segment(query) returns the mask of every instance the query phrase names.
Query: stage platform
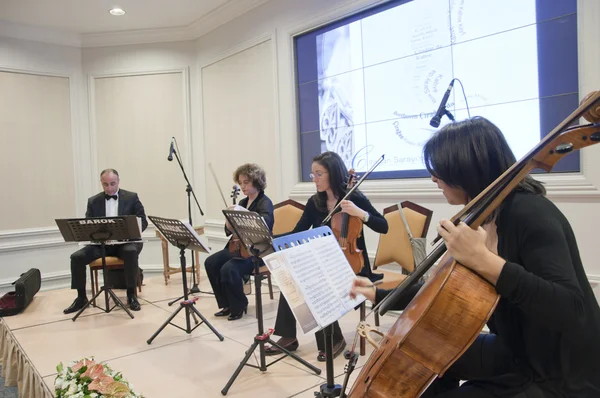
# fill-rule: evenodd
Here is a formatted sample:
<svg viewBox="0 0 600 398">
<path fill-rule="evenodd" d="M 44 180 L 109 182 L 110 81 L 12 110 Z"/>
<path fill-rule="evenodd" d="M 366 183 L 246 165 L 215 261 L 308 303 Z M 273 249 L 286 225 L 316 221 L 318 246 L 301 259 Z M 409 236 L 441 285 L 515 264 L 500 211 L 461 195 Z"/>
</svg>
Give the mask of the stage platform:
<svg viewBox="0 0 600 398">
<path fill-rule="evenodd" d="M 196 307 L 225 338 L 222 343 L 204 324 L 189 335 L 170 325 L 149 346 L 146 341 L 177 307 L 168 307 L 168 302 L 182 294 L 181 275 L 174 275 L 166 286 L 161 275 L 146 279 L 139 299 L 143 310 L 134 313 L 136 319 L 130 319 L 123 310 L 117 309 L 107 314 L 91 307 L 75 322 L 61 312 L 74 300 L 74 291 L 67 289 L 39 292 L 29 307 L 21 314 L 0 320 L 0 343 L 3 373 L 9 384 L 21 379 L 20 398 L 44 398 L 53 396 L 56 365 L 91 356 L 121 372 L 137 391 L 148 398 L 169 397 L 222 397 L 221 391 L 243 357 L 257 331 L 254 294 L 249 295 L 248 313 L 241 320 L 233 321 L 212 316 L 218 310 L 213 296 L 199 293 Z M 264 372 L 246 366 L 229 391 L 227 397 L 248 397 L 277 398 L 294 397 L 311 398 L 325 380 L 325 364 L 316 360 L 317 350 L 314 335 L 300 336 L 299 355 L 323 370 L 319 377 L 288 357 L 270 367 Z M 274 327 L 279 294 L 275 291 L 275 299 L 271 300 L 264 285 L 263 296 L 265 328 Z M 353 340 L 355 327 L 359 319 L 359 311 L 353 311 L 342 319 L 340 323 L 349 346 Z M 345 361 L 342 355 L 335 360 L 336 382 L 342 384 Z M 381 316 L 382 330 L 387 331 L 395 319 L 393 315 Z M 200 287 L 202 291 L 211 291 L 207 278 L 202 273 Z M 175 322 L 185 328 L 184 312 L 180 311 Z M 125 301 L 125 290 L 115 290 L 116 294 Z M 359 367 L 366 361 L 366 356 L 359 359 Z M 258 364 L 258 356 L 254 355 L 253 363 Z M 367 345 L 367 355 L 373 350 Z M 353 379 L 359 374 L 355 370 Z"/>
</svg>

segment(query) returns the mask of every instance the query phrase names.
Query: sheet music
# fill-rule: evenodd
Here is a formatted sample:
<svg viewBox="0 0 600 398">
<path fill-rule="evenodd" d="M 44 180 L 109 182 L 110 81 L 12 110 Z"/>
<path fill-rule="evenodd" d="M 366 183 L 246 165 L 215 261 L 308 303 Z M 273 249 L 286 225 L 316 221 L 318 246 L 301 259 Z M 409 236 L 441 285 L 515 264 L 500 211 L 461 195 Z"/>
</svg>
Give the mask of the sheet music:
<svg viewBox="0 0 600 398">
<path fill-rule="evenodd" d="M 265 263 L 269 269 L 273 278 L 277 281 L 278 286 L 280 290 L 284 295 L 295 317 L 298 321 L 304 334 L 306 334 L 317 329 L 318 324 L 311 312 L 304 298 L 303 293 L 298 285 L 295 281 L 289 269 L 285 264 L 285 260 L 282 255 L 276 255 L 281 252 L 276 252 L 264 258 Z"/>
<path fill-rule="evenodd" d="M 340 248 L 338 243 L 333 235 L 325 237 L 310 241 L 315 254 L 324 265 L 323 270 L 330 283 L 334 288 L 337 296 L 341 301 L 345 309 L 350 311 L 367 299 L 362 295 L 354 299 L 350 299 L 349 292 L 356 277 L 344 254 Z"/>
<path fill-rule="evenodd" d="M 273 253 L 263 258 L 265 263 L 271 272 L 281 291 L 290 305 L 291 309 L 305 334 L 333 323 L 365 300 L 364 295 L 351 300 L 348 295 L 355 276 L 337 242 L 333 236 L 329 236 L 310 240 L 306 243 Z M 309 314 L 304 313 L 308 308 Z"/>
</svg>

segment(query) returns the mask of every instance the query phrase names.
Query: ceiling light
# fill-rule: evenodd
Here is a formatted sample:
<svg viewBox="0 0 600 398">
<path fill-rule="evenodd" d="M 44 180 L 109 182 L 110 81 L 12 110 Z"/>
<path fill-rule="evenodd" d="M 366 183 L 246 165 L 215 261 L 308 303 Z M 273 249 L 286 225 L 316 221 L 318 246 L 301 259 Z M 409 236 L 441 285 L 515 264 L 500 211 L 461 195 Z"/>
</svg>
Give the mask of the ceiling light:
<svg viewBox="0 0 600 398">
<path fill-rule="evenodd" d="M 110 14 L 116 16 L 121 16 L 125 14 L 125 11 L 123 9 L 119 8 L 113 8 L 109 10 L 109 12 Z"/>
</svg>

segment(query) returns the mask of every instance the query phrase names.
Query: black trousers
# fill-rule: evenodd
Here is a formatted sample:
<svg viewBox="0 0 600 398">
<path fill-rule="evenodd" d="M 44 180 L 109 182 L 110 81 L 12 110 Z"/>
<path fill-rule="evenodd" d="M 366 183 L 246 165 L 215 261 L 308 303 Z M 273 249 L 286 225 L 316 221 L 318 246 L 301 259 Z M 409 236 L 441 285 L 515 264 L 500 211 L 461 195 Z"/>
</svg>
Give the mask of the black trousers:
<svg viewBox="0 0 600 398">
<path fill-rule="evenodd" d="M 123 244 L 106 246 L 106 256 L 112 256 L 120 258 L 124 261 L 124 272 L 127 289 L 135 289 L 137 285 L 138 263 L 138 257 L 143 247 L 143 243 L 127 243 Z M 86 285 L 86 271 L 87 265 L 97 259 L 101 258 L 101 247 L 98 245 L 90 245 L 82 248 L 71 255 L 71 268 L 72 278 L 71 289 L 85 289 Z"/>
<path fill-rule="evenodd" d="M 283 337 L 292 338 L 296 338 L 297 334 L 296 325 L 296 320 L 291 309 L 284 296 L 280 293 L 278 308 L 274 330 L 274 334 Z M 336 321 L 333 325 L 333 339 L 334 345 L 340 342 L 344 337 L 338 322 Z M 323 331 L 319 330 L 315 334 L 317 345 L 319 351 L 325 351 L 325 336 Z"/>
<path fill-rule="evenodd" d="M 541 388 L 533 383 L 532 371 L 509 351 L 499 337 L 493 334 L 480 334 L 470 348 L 451 366 L 443 377 L 436 380 L 432 384 L 422 396 L 424 398 L 434 397 L 439 398 L 453 398 L 457 397 L 466 398 L 490 398 L 494 397 L 519 398 L 544 398 L 545 396 Z M 459 380 L 468 380 L 460 386 Z"/>
<path fill-rule="evenodd" d="M 243 290 L 243 277 L 252 273 L 254 265 L 251 258 L 248 259 L 234 258 L 233 254 L 226 248 L 209 256 L 205 262 L 205 268 L 213 290 L 219 308 L 229 308 L 233 314 L 239 313 L 247 306 L 248 302 L 247 298 Z"/>
</svg>

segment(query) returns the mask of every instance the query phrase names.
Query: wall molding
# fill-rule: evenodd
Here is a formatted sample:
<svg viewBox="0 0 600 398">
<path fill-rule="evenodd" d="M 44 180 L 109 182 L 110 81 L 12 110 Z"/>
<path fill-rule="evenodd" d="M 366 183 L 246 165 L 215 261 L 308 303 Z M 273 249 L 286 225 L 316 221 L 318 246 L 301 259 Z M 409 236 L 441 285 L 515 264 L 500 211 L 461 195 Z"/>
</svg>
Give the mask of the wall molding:
<svg viewBox="0 0 600 398">
<path fill-rule="evenodd" d="M 45 291 L 69 288 L 71 283 L 71 271 L 60 271 L 62 272 L 42 273 L 42 278 L 40 290 Z M 153 277 L 158 275 L 162 276 L 163 274 L 164 268 L 162 264 L 158 265 L 151 264 L 149 265 L 143 265 L 144 274 L 146 278 L 150 276 Z M 0 280 L 0 292 L 5 292 L 14 290 L 12 283 L 19 277 Z M 100 282 L 102 279 L 102 273 L 99 274 Z"/>
<path fill-rule="evenodd" d="M 371 199 L 388 200 L 395 202 L 404 198 L 445 201 L 441 191 L 427 177 L 417 179 L 389 180 L 381 180 L 365 181 L 360 187 L 361 191 Z M 573 200 L 571 199 L 596 201 L 600 196 L 600 190 L 581 174 L 555 174 L 553 175 L 534 175 L 535 178 L 544 183 L 547 190 L 547 196 L 554 201 Z M 295 200 L 305 201 L 315 193 L 314 183 L 303 182 L 295 185 L 289 197 Z"/>
<path fill-rule="evenodd" d="M 278 149 L 279 147 L 279 128 L 280 124 L 279 111 L 279 89 L 278 68 L 277 45 L 277 32 L 273 29 L 272 31 L 256 36 L 237 45 L 229 48 L 206 60 L 200 60 L 198 63 L 198 80 L 197 84 L 198 92 L 196 98 L 198 99 L 199 115 L 198 129 L 197 133 L 202 143 L 202 154 L 205 156 L 201 163 L 202 170 L 200 172 L 205 182 L 211 180 L 207 175 L 207 166 L 204 161 L 207 157 L 206 149 L 206 135 L 204 101 L 205 101 L 203 93 L 204 83 L 204 69 L 221 61 L 259 45 L 264 43 L 270 41 L 271 45 L 271 55 L 273 71 L 273 99 L 274 103 L 273 116 L 274 131 L 275 135 L 273 138 Z M 282 182 L 283 176 L 279 167 L 276 177 L 279 187 L 278 196 L 287 197 L 282 188 Z M 205 228 L 215 220 L 205 219 Z M 223 220 L 221 223 L 221 229 L 224 224 Z"/>
<path fill-rule="evenodd" d="M 190 84 L 189 67 L 175 68 L 122 71 L 107 73 L 96 73 L 88 75 L 88 103 L 89 125 L 90 154 L 91 164 L 91 182 L 98 178 L 94 170 L 98 170 L 97 135 L 97 124 L 95 94 L 95 79 L 140 76 L 182 73 L 182 82 L 181 93 L 183 96 L 183 110 L 184 134 L 186 146 L 185 155 L 189 160 L 188 167 L 191 167 L 190 180 L 194 182 L 193 162 L 191 128 L 191 111 Z"/>
<path fill-rule="evenodd" d="M 75 207 L 73 210 L 77 213 L 82 209 L 84 205 L 79 203 L 82 195 L 79 182 L 83 176 L 81 170 L 85 168 L 81 167 L 83 163 L 80 154 L 81 138 L 79 103 L 80 94 L 82 83 L 79 75 L 75 72 L 65 73 L 65 71 L 7 67 L 0 65 L 0 72 L 5 72 L 23 74 L 38 76 L 65 78 L 68 80 L 69 92 L 69 124 L 71 136 L 71 142 L 73 174 L 73 182 L 75 198 Z"/>
<path fill-rule="evenodd" d="M 241 1 L 231 0 L 186 26 L 166 28 L 148 29 L 98 33 L 86 33 L 82 34 L 65 31 L 53 28 L 48 28 L 5 21 L 0 21 L 0 35 L 13 38 L 74 47 L 99 47 L 142 44 L 181 41 L 194 40 L 231 21 L 270 0 L 247 0 Z"/>
<path fill-rule="evenodd" d="M 16 251 L 32 250 L 70 246 L 76 247 L 79 244 L 73 243 L 65 242 L 58 228 L 56 227 L 42 227 L 40 228 L 35 228 L 18 230 L 0 231 L 0 254 Z M 161 241 L 156 235 L 156 227 L 150 222 L 147 228 L 142 235 L 142 239 L 146 242 Z"/>
</svg>

